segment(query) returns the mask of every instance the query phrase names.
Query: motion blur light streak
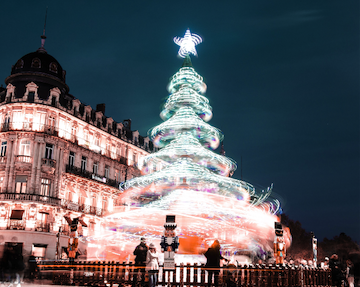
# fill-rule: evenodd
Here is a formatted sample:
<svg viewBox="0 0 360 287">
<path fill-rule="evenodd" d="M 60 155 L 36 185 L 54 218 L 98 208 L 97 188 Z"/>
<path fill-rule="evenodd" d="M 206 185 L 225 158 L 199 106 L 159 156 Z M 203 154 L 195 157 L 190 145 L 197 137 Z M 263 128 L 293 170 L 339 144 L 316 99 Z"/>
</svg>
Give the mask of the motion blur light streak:
<svg viewBox="0 0 360 287">
<path fill-rule="evenodd" d="M 266 190 L 257 190 L 250 184 L 230 177 L 236 169 L 236 162 L 226 157 L 215 153 L 210 149 L 216 149 L 223 138 L 221 131 L 206 123 L 212 117 L 212 109 L 207 98 L 203 94 L 207 90 L 202 77 L 193 69 L 189 53 L 197 54 L 193 47 L 201 41 L 188 31 L 182 41 L 176 38 L 175 42 L 181 45 L 180 51 L 185 57 L 182 67 L 170 80 L 168 88 L 170 93 L 160 117 L 166 121 L 148 132 L 155 145 L 163 148 L 144 158 L 139 167 L 144 175 L 125 182 L 118 200 L 119 205 L 112 214 L 108 215 L 106 227 L 97 238 L 93 236 L 92 240 L 106 240 L 106 248 L 102 251 L 104 256 L 109 258 L 109 252 L 126 257 L 132 252 L 141 237 L 146 237 L 148 241 L 158 244 L 164 230 L 163 226 L 166 214 L 175 214 L 180 240 L 180 254 L 200 254 L 212 240 L 219 239 L 224 249 L 234 255 L 241 250 L 262 255 L 273 249 L 274 231 L 274 222 L 278 220 L 276 214 L 280 209 L 280 202 L 276 199 L 271 198 L 272 186 Z M 290 245 L 290 232 L 285 230 L 286 243 Z M 161 169 L 154 172 L 154 167 L 161 165 Z M 187 47 L 184 42 L 189 41 L 193 44 Z"/>
</svg>

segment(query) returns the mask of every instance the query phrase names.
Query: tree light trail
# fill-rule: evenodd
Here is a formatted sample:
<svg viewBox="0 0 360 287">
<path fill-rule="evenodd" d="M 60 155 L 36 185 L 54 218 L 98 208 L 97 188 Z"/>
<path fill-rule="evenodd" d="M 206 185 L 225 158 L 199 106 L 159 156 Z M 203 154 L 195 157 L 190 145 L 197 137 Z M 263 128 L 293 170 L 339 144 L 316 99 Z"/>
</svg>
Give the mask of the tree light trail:
<svg viewBox="0 0 360 287">
<path fill-rule="evenodd" d="M 170 94 L 160 115 L 164 122 L 149 131 L 149 136 L 160 150 L 144 158 L 139 167 L 144 175 L 125 182 L 119 195 L 117 210 L 107 216 L 107 225 L 101 230 L 101 234 L 91 240 L 106 240 L 107 249 L 113 246 L 112 253 L 120 253 L 125 257 L 129 255 L 142 236 L 158 245 L 163 229 L 164 219 L 167 214 L 175 215 L 180 239 L 180 254 L 200 254 L 212 240 L 219 239 L 225 251 L 233 253 L 246 251 L 261 255 L 272 250 L 274 237 L 274 222 L 279 220 L 276 215 L 280 209 L 280 202 L 271 196 L 272 186 L 265 190 L 256 190 L 252 184 L 230 177 L 236 169 L 235 161 L 212 151 L 218 147 L 223 138 L 221 131 L 206 123 L 212 118 L 212 109 L 207 98 L 203 94 L 207 91 L 202 77 L 193 69 L 189 53 L 196 55 L 195 45 L 201 42 L 201 38 L 187 31 L 183 39 L 175 38 L 175 42 L 180 45 L 179 54 L 184 56 L 184 63 L 177 73 L 171 78 L 168 87 Z M 290 233 L 285 229 L 286 244 L 290 245 Z M 121 243 L 122 250 L 115 249 Z M 153 168 L 161 165 L 161 169 L 156 170 Z"/>
</svg>

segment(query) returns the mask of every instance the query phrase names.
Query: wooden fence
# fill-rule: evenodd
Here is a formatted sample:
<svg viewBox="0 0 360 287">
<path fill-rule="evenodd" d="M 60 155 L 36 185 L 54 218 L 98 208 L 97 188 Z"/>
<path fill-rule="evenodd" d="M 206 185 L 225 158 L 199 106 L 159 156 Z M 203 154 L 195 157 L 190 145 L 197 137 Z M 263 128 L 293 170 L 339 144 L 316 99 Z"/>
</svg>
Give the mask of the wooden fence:
<svg viewBox="0 0 360 287">
<path fill-rule="evenodd" d="M 242 266 L 237 267 L 230 265 L 221 268 L 219 278 L 219 286 L 234 287 L 243 287 L 247 286 L 260 287 L 331 287 L 331 274 L 329 270 L 295 266 L 274 266 L 270 265 Z M 135 274 L 137 269 L 131 262 L 127 264 L 118 262 L 102 262 L 77 261 L 70 265 L 68 262 L 48 261 L 44 261 L 39 264 L 40 276 L 43 278 L 52 279 L 53 284 L 58 285 L 97 286 L 120 286 L 131 285 L 135 276 L 140 277 L 140 273 Z M 158 285 L 163 286 L 207 286 L 207 272 L 203 265 L 193 264 L 182 264 L 176 266 L 175 271 L 165 271 L 161 265 L 158 276 Z M 149 280 L 146 275 L 146 282 Z"/>
</svg>

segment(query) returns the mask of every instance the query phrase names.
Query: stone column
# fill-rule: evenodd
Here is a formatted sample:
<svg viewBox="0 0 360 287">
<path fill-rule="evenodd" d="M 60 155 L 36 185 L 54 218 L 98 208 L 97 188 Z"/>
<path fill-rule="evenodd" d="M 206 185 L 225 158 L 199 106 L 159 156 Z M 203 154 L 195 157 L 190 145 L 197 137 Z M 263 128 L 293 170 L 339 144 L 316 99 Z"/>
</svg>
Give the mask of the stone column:
<svg viewBox="0 0 360 287">
<path fill-rule="evenodd" d="M 60 147 L 59 146 L 56 161 L 56 166 L 54 179 L 54 183 L 52 187 L 52 192 L 53 190 L 52 196 L 58 198 L 59 196 L 60 186 L 61 176 L 63 169 L 62 169 L 64 153 L 63 149 Z"/>
<path fill-rule="evenodd" d="M 45 142 L 41 142 L 40 144 L 39 142 L 38 153 L 38 158 L 35 160 L 37 161 L 36 166 L 36 174 L 34 186 L 34 190 L 36 194 L 39 194 L 40 192 L 40 183 L 41 169 L 41 165 L 43 156 L 45 149 Z"/>
<path fill-rule="evenodd" d="M 34 139 L 33 148 L 32 153 L 31 153 L 33 157 L 32 167 L 30 183 L 30 189 L 31 193 L 35 193 L 35 188 L 34 184 L 36 175 L 36 165 L 38 160 L 39 154 L 39 142 L 36 142 L 36 139 Z"/>
<path fill-rule="evenodd" d="M 18 154 L 18 146 L 20 141 L 17 137 L 14 143 L 12 151 L 11 152 L 10 169 L 8 175 L 8 183 L 7 188 L 8 192 L 14 192 L 13 180 L 14 174 L 14 168 L 15 164 L 16 154 Z"/>
<path fill-rule="evenodd" d="M 14 141 L 12 141 L 8 139 L 9 144 L 7 149 L 6 158 L 5 176 L 3 184 L 3 188 L 4 192 L 9 192 L 7 189 L 7 187 L 9 179 L 9 173 L 10 165 L 12 158 L 14 155 L 13 149 Z"/>
</svg>

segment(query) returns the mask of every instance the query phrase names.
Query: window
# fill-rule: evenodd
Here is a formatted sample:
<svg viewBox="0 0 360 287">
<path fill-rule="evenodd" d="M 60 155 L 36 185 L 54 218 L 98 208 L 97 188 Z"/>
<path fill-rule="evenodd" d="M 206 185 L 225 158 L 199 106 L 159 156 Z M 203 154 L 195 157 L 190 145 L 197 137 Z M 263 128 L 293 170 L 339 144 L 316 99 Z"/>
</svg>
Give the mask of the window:
<svg viewBox="0 0 360 287">
<path fill-rule="evenodd" d="M 41 63 L 40 59 L 36 58 L 35 57 L 32 61 L 31 67 L 34 68 L 41 68 Z"/>
<path fill-rule="evenodd" d="M 97 207 L 97 199 L 96 194 L 93 194 L 92 197 L 92 205 L 93 207 Z"/>
<path fill-rule="evenodd" d="M 15 193 L 26 193 L 27 177 L 28 176 L 22 175 L 17 175 L 15 179 Z"/>
<path fill-rule="evenodd" d="M 24 62 L 22 59 L 19 59 L 15 65 L 15 69 L 19 69 L 23 68 Z"/>
<path fill-rule="evenodd" d="M 82 173 L 84 171 L 86 171 L 87 159 L 85 156 L 82 156 L 81 165 L 81 169 Z"/>
<path fill-rule="evenodd" d="M 86 143 L 87 144 L 89 144 L 89 131 L 87 130 L 84 131 L 84 135 Z"/>
<path fill-rule="evenodd" d="M 57 64 L 53 62 L 51 62 L 49 66 L 49 70 L 52 72 L 57 73 L 58 69 L 57 68 Z"/>
<path fill-rule="evenodd" d="M 71 151 L 70 150 L 69 157 L 69 166 L 72 167 L 74 166 L 75 160 L 75 153 Z"/>
<path fill-rule="evenodd" d="M 110 167 L 107 165 L 105 165 L 105 177 L 108 178 L 109 178 L 110 171 Z"/>
<path fill-rule="evenodd" d="M 19 155 L 23 155 L 30 156 L 30 141 L 28 140 L 21 140 L 20 145 L 19 151 Z"/>
<path fill-rule="evenodd" d="M 104 198 L 102 204 L 102 208 L 104 212 L 107 211 L 108 204 L 107 199 L 108 198 Z"/>
<path fill-rule="evenodd" d="M 10 218 L 12 220 L 22 220 L 23 218 L 23 216 L 24 210 L 12 210 Z"/>
<path fill-rule="evenodd" d="M 116 182 L 120 182 L 120 171 L 119 170 L 115 170 L 115 178 Z"/>
<path fill-rule="evenodd" d="M 42 178 L 41 180 L 41 184 L 40 195 L 45 196 L 50 196 L 51 180 L 49 179 Z"/>
<path fill-rule="evenodd" d="M 37 215 L 37 220 L 41 222 L 40 223 L 44 225 L 45 224 L 48 222 L 48 216 L 49 214 L 45 212 L 39 212 Z"/>
<path fill-rule="evenodd" d="M 48 159 L 53 159 L 53 152 L 54 146 L 51 144 L 46 143 L 45 152 L 45 158 Z"/>
<path fill-rule="evenodd" d="M 21 110 L 16 110 L 18 111 L 13 111 L 13 128 L 17 130 L 21 130 L 22 129 L 23 121 L 23 114 Z"/>
<path fill-rule="evenodd" d="M 93 174 L 98 174 L 98 162 L 94 162 L 93 167 Z"/>
<path fill-rule="evenodd" d="M 47 245 L 43 244 L 33 244 L 32 247 L 32 252 L 33 256 L 34 256 L 38 259 L 43 259 L 45 258 Z"/>
<path fill-rule="evenodd" d="M 0 155 L 2 157 L 6 156 L 7 145 L 7 141 L 3 141 L 1 144 Z"/>
<path fill-rule="evenodd" d="M 56 127 L 55 126 L 55 118 L 51 116 L 50 116 L 48 120 L 48 125 L 52 128 Z"/>
<path fill-rule="evenodd" d="M 28 100 L 27 98 L 28 102 L 34 102 L 35 92 L 29 92 L 28 95 Z"/>
<path fill-rule="evenodd" d="M 11 120 L 11 118 L 9 114 L 6 114 L 5 117 L 4 121 L 5 127 L 9 127 L 9 126 Z"/>
</svg>

